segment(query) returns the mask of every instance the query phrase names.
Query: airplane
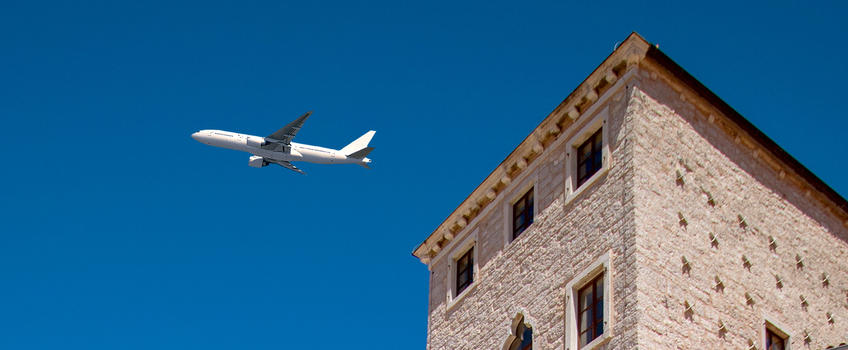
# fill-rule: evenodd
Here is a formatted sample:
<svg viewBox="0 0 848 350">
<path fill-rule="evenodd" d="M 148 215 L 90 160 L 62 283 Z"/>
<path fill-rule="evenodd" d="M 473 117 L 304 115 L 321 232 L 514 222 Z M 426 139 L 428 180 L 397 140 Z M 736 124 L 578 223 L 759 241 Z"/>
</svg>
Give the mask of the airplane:
<svg viewBox="0 0 848 350">
<path fill-rule="evenodd" d="M 375 148 L 367 146 L 375 133 L 374 129 L 369 131 L 341 149 L 337 150 L 292 142 L 296 134 L 300 130 L 307 118 L 312 114 L 311 110 L 277 131 L 265 137 L 242 134 L 219 130 L 201 130 L 192 134 L 192 138 L 204 144 L 252 153 L 247 164 L 252 167 L 260 168 L 273 163 L 302 174 L 306 173 L 290 163 L 294 161 L 302 161 L 325 164 L 357 164 L 366 168 L 371 161 L 367 156 Z"/>
</svg>

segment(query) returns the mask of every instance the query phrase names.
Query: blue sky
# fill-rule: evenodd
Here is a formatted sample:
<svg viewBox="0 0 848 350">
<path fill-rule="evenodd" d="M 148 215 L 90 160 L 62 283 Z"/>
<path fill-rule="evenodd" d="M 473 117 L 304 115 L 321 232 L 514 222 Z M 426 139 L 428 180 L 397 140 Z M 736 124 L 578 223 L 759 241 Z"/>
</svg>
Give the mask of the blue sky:
<svg viewBox="0 0 848 350">
<path fill-rule="evenodd" d="M 482 2 L 184 1 L 5 1 L 0 4 L 0 115 L 3 133 L 0 144 L 0 349 L 424 349 L 426 337 L 428 271 L 409 253 L 632 30 L 641 33 L 844 196 L 848 193 L 845 160 L 847 150 L 844 87 L 848 5 L 844 2 L 818 2 L 816 8 L 792 2 L 714 2 L 598 3 L 487 1 Z M 306 177 L 278 167 L 248 168 L 247 154 L 204 146 L 189 138 L 192 132 L 210 127 L 266 136 L 308 110 L 316 111 L 296 138 L 299 142 L 339 148 L 369 129 L 377 130 L 372 168 L 302 164 Z"/>
</svg>

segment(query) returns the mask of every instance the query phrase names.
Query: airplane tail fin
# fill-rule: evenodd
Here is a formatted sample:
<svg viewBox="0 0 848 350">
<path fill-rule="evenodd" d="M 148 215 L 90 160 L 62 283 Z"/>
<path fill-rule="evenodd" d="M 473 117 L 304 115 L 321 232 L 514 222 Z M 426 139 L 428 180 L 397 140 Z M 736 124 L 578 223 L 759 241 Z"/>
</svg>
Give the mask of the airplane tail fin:
<svg viewBox="0 0 848 350">
<path fill-rule="evenodd" d="M 355 158 L 363 158 L 375 148 L 371 147 L 367 147 L 376 132 L 372 130 L 366 133 L 355 140 L 340 150 L 341 153 Z"/>
</svg>

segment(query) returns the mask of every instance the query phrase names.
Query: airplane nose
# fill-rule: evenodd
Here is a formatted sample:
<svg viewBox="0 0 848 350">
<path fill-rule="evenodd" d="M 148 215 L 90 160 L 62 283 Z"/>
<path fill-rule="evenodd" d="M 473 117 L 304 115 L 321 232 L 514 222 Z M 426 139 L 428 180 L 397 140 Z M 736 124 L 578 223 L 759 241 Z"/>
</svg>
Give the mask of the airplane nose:
<svg viewBox="0 0 848 350">
<path fill-rule="evenodd" d="M 200 141 L 199 136 L 200 138 L 200 132 L 196 132 L 191 135 L 192 138 L 198 141 Z"/>
</svg>

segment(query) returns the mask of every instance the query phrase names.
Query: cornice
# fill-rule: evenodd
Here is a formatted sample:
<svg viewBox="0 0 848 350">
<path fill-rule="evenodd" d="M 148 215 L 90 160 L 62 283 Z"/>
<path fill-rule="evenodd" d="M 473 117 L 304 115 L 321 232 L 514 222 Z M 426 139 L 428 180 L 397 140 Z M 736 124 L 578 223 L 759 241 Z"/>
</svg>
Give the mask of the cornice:
<svg viewBox="0 0 848 350">
<path fill-rule="evenodd" d="M 578 121 L 598 101 L 601 96 L 631 69 L 640 68 L 651 72 L 651 79 L 662 76 L 680 93 L 680 98 L 688 100 L 705 115 L 709 116 L 709 123 L 715 123 L 736 139 L 737 144 L 749 150 L 753 156 L 776 172 L 781 180 L 789 181 L 803 190 L 807 197 L 813 197 L 824 205 L 827 213 L 835 216 L 844 227 L 848 227 L 848 201 L 810 171 L 726 103 L 657 48 L 634 32 L 617 48 L 546 117 L 428 237 L 412 253 L 427 265 L 476 217 L 490 204 L 547 149 L 562 137 L 567 137 L 563 132 Z"/>
<path fill-rule="evenodd" d="M 436 256 L 478 215 L 497 198 L 500 193 L 550 146 L 563 135 L 562 132 L 581 118 L 585 112 L 597 102 L 600 96 L 610 88 L 629 68 L 637 66 L 649 49 L 650 44 L 636 33 L 631 33 L 625 41 L 617 48 L 546 117 L 487 177 L 412 253 L 427 265 Z"/>
</svg>

